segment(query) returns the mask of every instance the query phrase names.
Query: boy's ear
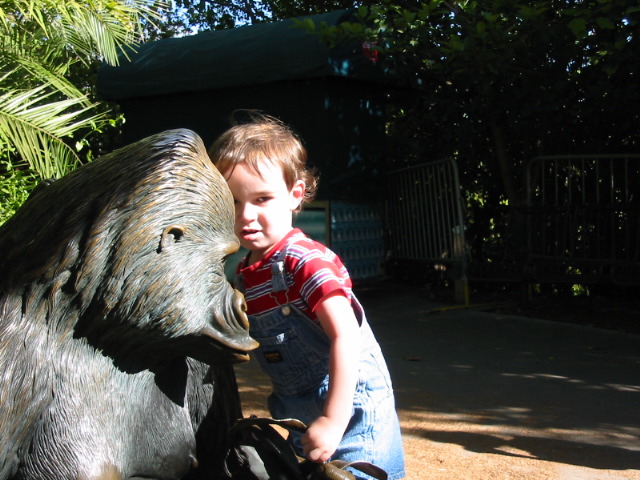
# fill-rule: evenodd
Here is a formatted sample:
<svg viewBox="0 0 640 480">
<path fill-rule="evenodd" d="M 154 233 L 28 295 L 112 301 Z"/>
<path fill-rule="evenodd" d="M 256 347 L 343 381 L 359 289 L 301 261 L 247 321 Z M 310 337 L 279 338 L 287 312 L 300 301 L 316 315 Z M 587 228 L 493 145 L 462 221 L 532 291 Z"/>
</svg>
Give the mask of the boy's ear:
<svg viewBox="0 0 640 480">
<path fill-rule="evenodd" d="M 291 206 L 292 210 L 296 210 L 300 205 L 304 197 L 306 189 L 306 185 L 302 180 L 298 180 L 294 185 L 291 190 L 291 196 L 292 204 Z"/>
</svg>

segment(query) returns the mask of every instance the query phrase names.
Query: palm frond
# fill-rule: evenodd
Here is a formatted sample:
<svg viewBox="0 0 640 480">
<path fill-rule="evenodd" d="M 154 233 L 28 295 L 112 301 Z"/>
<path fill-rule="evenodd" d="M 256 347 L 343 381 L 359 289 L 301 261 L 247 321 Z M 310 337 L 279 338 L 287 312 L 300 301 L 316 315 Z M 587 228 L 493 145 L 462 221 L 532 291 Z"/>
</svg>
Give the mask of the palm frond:
<svg viewBox="0 0 640 480">
<path fill-rule="evenodd" d="M 79 98 L 50 102 L 52 93 L 46 89 L 47 84 L 31 90 L 22 92 L 10 91 L 0 95 L 0 136 L 5 141 L 13 144 L 19 154 L 41 178 L 58 178 L 80 165 L 80 159 L 72 148 L 64 142 L 64 138 L 82 128 L 88 127 L 102 119 L 99 115 L 85 116 L 92 107 L 82 107 L 84 100 Z"/>
<path fill-rule="evenodd" d="M 116 64 L 119 56 L 128 46 L 141 38 L 141 17 L 149 20 L 158 17 L 160 0 L 8 0 L 0 2 L 0 135 L 1 157 L 12 158 L 16 155 L 42 178 L 59 177 L 76 167 L 81 162 L 74 149 L 69 146 L 84 130 L 96 132 L 105 120 L 104 114 L 91 114 L 99 110 L 83 91 L 92 68 L 100 60 Z M 68 76 L 79 71 L 85 74 L 84 84 L 74 85 Z"/>
<path fill-rule="evenodd" d="M 130 0 L 126 2 L 116 2 L 108 0 L 97 0 L 90 2 L 71 0 L 67 1 L 53 0 L 13 0 L 21 16 L 38 26 L 47 42 L 56 41 L 73 49 L 79 60 L 94 59 L 97 52 L 106 63 L 117 64 L 118 54 L 124 52 L 123 46 L 132 44 L 140 38 L 140 18 L 157 19 L 159 14 L 157 9 L 152 8 L 151 3 L 145 0 Z"/>
<path fill-rule="evenodd" d="M 8 81 L 2 86 L 20 84 L 24 87 L 31 85 L 49 84 L 65 97 L 70 98 L 77 98 L 84 95 L 81 91 L 65 77 L 69 69 L 69 64 L 60 61 L 51 45 L 46 44 L 35 46 L 16 31 L 8 35 L 0 35 L 0 72 L 10 72 L 16 76 L 15 81 Z"/>
</svg>

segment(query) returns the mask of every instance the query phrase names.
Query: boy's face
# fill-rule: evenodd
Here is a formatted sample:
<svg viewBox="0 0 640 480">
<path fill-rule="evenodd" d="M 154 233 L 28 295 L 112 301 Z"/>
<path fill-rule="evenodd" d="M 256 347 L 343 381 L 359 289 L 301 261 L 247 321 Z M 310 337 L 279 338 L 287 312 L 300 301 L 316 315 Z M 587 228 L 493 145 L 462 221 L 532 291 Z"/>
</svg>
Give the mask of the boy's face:
<svg viewBox="0 0 640 480">
<path fill-rule="evenodd" d="M 225 175 L 229 187 L 234 198 L 235 208 L 235 232 L 239 239 L 242 246 L 251 251 L 250 259 L 252 263 L 259 260 L 292 229 L 292 213 L 299 205 L 304 195 L 305 187 L 303 182 L 299 181 L 290 190 L 286 185 L 281 167 L 264 161 L 260 169 L 260 175 L 242 163 L 236 165 L 230 176 Z"/>
</svg>

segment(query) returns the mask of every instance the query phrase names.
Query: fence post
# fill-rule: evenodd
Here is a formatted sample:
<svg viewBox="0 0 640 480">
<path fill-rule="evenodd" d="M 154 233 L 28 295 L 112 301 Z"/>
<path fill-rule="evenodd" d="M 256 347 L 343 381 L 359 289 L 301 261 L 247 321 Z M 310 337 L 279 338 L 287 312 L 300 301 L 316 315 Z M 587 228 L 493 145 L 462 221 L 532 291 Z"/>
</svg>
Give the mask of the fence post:
<svg viewBox="0 0 640 480">
<path fill-rule="evenodd" d="M 466 263 L 464 229 L 461 225 L 457 225 L 452 230 L 453 240 L 452 244 L 453 248 L 453 258 L 461 258 L 460 273 L 454 280 L 454 297 L 457 304 L 469 305 L 470 301 L 468 280 L 466 272 Z"/>
</svg>

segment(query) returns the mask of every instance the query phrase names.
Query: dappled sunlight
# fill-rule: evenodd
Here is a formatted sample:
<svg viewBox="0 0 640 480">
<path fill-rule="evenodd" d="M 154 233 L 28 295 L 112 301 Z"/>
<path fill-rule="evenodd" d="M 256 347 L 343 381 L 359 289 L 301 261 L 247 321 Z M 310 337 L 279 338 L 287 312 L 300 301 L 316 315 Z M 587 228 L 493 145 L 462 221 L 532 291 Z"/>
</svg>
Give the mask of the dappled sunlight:
<svg viewBox="0 0 640 480">
<path fill-rule="evenodd" d="M 424 409 L 400 410 L 400 420 L 404 437 L 430 442 L 424 448 L 434 448 L 432 443 L 458 445 L 471 452 L 500 455 L 549 461 L 600 469 L 623 470 L 639 468 L 638 457 L 640 450 L 640 429 L 633 427 L 624 428 L 617 425 L 605 425 L 595 429 L 538 428 L 535 424 L 527 424 L 522 421 L 537 413 L 528 409 L 514 408 L 500 408 L 484 412 L 461 412 L 441 413 L 434 412 Z M 513 424 L 505 424 L 506 419 L 514 420 Z M 637 447 L 629 448 L 629 444 Z"/>
<path fill-rule="evenodd" d="M 424 434 L 427 430 L 420 426 L 428 425 L 428 430 L 433 432 L 453 432 L 463 429 L 468 432 L 476 432 L 511 441 L 516 437 L 527 437 L 533 439 L 547 439 L 569 441 L 580 443 L 613 447 L 617 446 L 631 450 L 640 452 L 640 428 L 606 424 L 590 429 L 577 429 L 546 427 L 540 428 L 536 426 L 536 420 L 537 412 L 525 409 L 504 408 L 485 412 L 434 413 L 424 409 L 420 411 L 406 411 L 400 410 L 399 415 L 404 434 Z M 513 422 L 506 422 L 509 418 Z"/>
<path fill-rule="evenodd" d="M 640 384 L 636 385 L 632 384 L 608 383 L 594 384 L 581 379 L 571 378 L 565 376 L 540 373 L 532 373 L 528 374 L 518 373 L 502 373 L 501 376 L 508 377 L 535 380 L 535 379 L 558 380 L 563 381 L 569 384 L 580 385 L 586 389 L 601 390 L 611 389 L 620 392 L 625 392 L 640 393 Z M 454 369 L 459 369 L 461 366 L 453 366 Z"/>
</svg>

